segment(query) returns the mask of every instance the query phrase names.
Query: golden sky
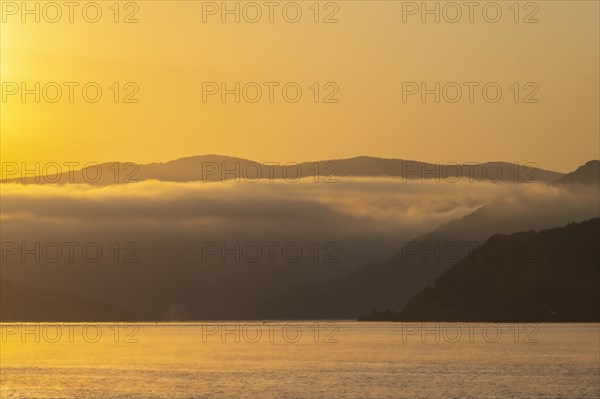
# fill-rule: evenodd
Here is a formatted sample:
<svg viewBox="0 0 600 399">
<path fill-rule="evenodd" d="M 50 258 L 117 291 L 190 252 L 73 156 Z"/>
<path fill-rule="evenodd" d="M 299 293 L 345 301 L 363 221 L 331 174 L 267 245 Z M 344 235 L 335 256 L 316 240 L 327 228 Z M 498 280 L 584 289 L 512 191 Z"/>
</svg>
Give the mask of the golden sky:
<svg viewBox="0 0 600 399">
<path fill-rule="evenodd" d="M 232 15 L 222 24 L 220 14 L 203 16 L 203 9 L 211 11 L 209 1 L 159 1 L 121 2 L 117 17 L 111 1 L 98 1 L 103 14 L 97 24 L 84 20 L 81 7 L 74 9 L 72 24 L 66 7 L 57 23 L 51 23 L 55 10 L 41 8 L 39 24 L 28 14 L 23 24 L 21 2 L 2 2 L 1 36 L 1 161 L 44 162 L 164 161 L 191 155 L 211 153 L 244 157 L 264 162 L 296 162 L 366 155 L 437 162 L 509 161 L 522 163 L 535 162 L 541 167 L 566 172 L 599 155 L 599 3 L 595 1 L 540 1 L 528 9 L 522 1 L 516 24 L 513 2 L 499 2 L 503 14 L 497 24 L 485 21 L 480 7 L 473 12 L 474 22 L 469 22 L 466 8 L 459 22 L 420 21 L 421 15 L 402 14 L 408 3 L 389 1 L 320 2 L 317 24 L 313 1 L 297 1 L 303 13 L 298 23 L 286 22 L 282 9 L 288 2 L 277 3 L 271 24 L 266 7 L 259 22 L 234 22 Z M 223 104 L 217 94 L 203 102 L 203 82 L 226 82 L 228 88 L 256 81 L 263 91 L 260 101 L 235 103 L 231 94 Z M 418 94 L 403 101 L 403 82 L 426 82 L 429 88 L 455 81 L 463 88 L 463 98 L 454 104 L 443 99 L 437 104 L 431 94 L 423 104 Z M 62 89 L 62 97 L 55 104 L 45 100 L 54 97 L 55 85 L 47 86 L 47 96 L 36 103 L 34 95 L 6 94 L 24 82 L 29 89 L 55 81 Z M 502 87 L 503 97 L 495 104 L 484 100 L 480 88 L 491 81 Z M 102 90 L 102 98 L 95 104 L 82 99 L 82 86 L 95 81 Z M 282 86 L 295 81 L 302 89 L 302 98 L 294 104 L 283 99 Z M 465 82 L 478 82 L 471 104 Z M 139 88 L 134 103 L 124 103 L 125 96 Z M 273 103 L 269 101 L 269 88 L 263 82 L 275 82 Z M 76 82 L 72 104 L 66 82 Z M 334 104 L 322 101 L 338 87 Z M 523 102 L 534 90 L 537 103 Z M 254 97 L 255 86 L 247 86 L 247 98 Z M 131 13 L 138 23 L 122 23 Z M 87 18 L 93 20 L 95 9 L 87 9 Z M 338 23 L 322 22 L 330 14 Z M 539 19 L 537 23 L 523 23 L 527 17 Z M 287 17 L 293 19 L 295 9 L 289 7 Z M 254 10 L 246 9 L 246 18 L 254 17 Z M 319 88 L 318 102 L 314 101 L 316 82 Z M 516 82 L 519 88 L 518 102 L 514 101 Z M 118 104 L 113 100 L 119 86 Z"/>
</svg>

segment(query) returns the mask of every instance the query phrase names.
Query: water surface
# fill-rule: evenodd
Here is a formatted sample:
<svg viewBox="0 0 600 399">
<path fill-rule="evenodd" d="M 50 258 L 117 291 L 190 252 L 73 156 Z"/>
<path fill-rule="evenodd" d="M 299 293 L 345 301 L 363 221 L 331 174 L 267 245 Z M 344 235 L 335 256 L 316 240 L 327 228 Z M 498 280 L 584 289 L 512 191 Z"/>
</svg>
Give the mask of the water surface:
<svg viewBox="0 0 600 399">
<path fill-rule="evenodd" d="M 439 397 L 496 398 L 569 398 L 600 398 L 600 324 L 552 324 L 524 325 L 484 323 L 474 324 L 318 322 L 229 323 L 171 323 L 127 325 L 104 324 L 90 325 L 61 323 L 57 325 L 9 323 L 2 324 L 0 397 L 5 398 L 272 398 L 434 398 Z"/>
</svg>

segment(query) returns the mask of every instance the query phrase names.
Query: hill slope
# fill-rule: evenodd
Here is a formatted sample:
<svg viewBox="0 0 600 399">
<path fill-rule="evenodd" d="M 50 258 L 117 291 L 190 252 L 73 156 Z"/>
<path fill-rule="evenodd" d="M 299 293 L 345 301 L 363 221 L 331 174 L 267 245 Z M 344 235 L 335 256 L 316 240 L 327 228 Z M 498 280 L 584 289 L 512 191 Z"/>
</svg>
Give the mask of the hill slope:
<svg viewBox="0 0 600 399">
<path fill-rule="evenodd" d="M 592 160 L 583 165 L 573 172 L 567 174 L 553 182 L 553 184 L 560 185 L 571 185 L 600 186 L 600 160 Z"/>
<path fill-rule="evenodd" d="M 600 322 L 600 219 L 596 218 L 582 223 L 574 223 L 558 228 L 536 232 L 531 231 L 507 235 L 495 235 L 484 244 L 473 251 L 471 255 L 449 269 L 435 281 L 434 287 L 427 287 L 407 303 L 400 315 L 399 320 L 408 321 L 453 321 L 464 322 L 479 321 L 512 322 Z"/>
<path fill-rule="evenodd" d="M 19 286 L 6 279 L 0 279 L 0 321 L 5 322 L 12 321 L 37 322 L 58 321 L 71 322 L 94 321 L 130 321 L 135 319 L 134 315 L 125 309 L 117 306 L 86 299 L 77 296 L 50 291 Z"/>
</svg>

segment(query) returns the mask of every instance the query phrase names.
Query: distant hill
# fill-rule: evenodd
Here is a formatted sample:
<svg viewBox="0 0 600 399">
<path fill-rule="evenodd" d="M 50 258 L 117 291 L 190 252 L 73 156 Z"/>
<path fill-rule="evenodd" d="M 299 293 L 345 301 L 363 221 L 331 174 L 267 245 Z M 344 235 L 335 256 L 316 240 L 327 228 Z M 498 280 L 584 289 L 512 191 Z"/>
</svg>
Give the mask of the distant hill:
<svg viewBox="0 0 600 399">
<path fill-rule="evenodd" d="M 78 296 L 20 286 L 6 279 L 0 279 L 0 321 L 4 322 L 15 321 L 24 322 L 31 321 L 42 322 L 55 321 L 74 322 L 93 321 L 97 322 L 108 321 L 130 321 L 135 320 L 134 315 L 126 309 L 113 305 L 86 299 Z"/>
<path fill-rule="evenodd" d="M 47 176 L 38 177 L 29 175 L 23 177 L 19 176 L 19 166 L 15 165 L 16 170 L 10 174 L 5 171 L 2 183 L 45 184 L 87 183 L 97 185 L 119 184 L 150 180 L 177 182 L 185 182 L 198 181 L 207 182 L 244 180 L 248 181 L 282 179 L 294 180 L 300 177 L 312 178 L 330 182 L 343 176 L 368 177 L 384 176 L 391 177 L 400 177 L 410 180 L 443 181 L 454 182 L 458 179 L 512 182 L 535 182 L 548 183 L 559 179 L 564 174 L 532 167 L 503 162 L 492 162 L 477 164 L 434 164 L 416 161 L 396 159 L 387 159 L 363 156 L 354 158 L 317 161 L 285 165 L 285 164 L 262 163 L 240 158 L 215 155 L 203 155 L 183 158 L 163 163 L 138 164 L 125 162 L 112 162 L 89 166 L 82 169 L 69 171 L 66 165 L 60 174 L 56 175 L 56 169 L 48 167 Z"/>
<path fill-rule="evenodd" d="M 473 251 L 472 255 L 456 264 L 435 281 L 434 286 L 425 288 L 406 304 L 403 310 L 395 319 L 405 321 L 445 321 L 468 322 L 478 321 L 501 322 L 600 322 L 600 218 L 587 221 L 549 230 L 522 232 L 509 235 L 494 235 L 483 245 Z"/>
<path fill-rule="evenodd" d="M 575 185 L 596 186 L 600 186 L 600 160 L 591 160 L 573 172 L 567 174 L 553 182 L 553 184 L 560 185 Z"/>
</svg>

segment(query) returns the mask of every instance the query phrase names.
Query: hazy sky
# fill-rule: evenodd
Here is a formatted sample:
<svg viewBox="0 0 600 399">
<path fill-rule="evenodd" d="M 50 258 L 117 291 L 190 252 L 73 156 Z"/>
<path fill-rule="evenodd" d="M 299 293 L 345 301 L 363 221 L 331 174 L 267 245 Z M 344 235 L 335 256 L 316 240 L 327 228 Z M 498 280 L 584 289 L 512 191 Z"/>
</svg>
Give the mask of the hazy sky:
<svg viewBox="0 0 600 399">
<path fill-rule="evenodd" d="M 293 162 L 364 155 L 442 162 L 510 161 L 523 163 L 534 162 L 545 168 L 566 172 L 599 155 L 599 3 L 595 1 L 538 1 L 526 8 L 523 1 L 516 17 L 513 2 L 498 2 L 503 13 L 498 23 L 486 22 L 495 18 L 495 9 L 474 8 L 474 23 L 469 23 L 469 9 L 462 7 L 462 18 L 456 23 L 447 22 L 457 14 L 455 9 L 441 8 L 441 23 L 435 23 L 432 15 L 422 24 L 419 10 L 412 16 L 409 2 L 373 1 L 320 2 L 317 24 L 313 1 L 297 1 L 303 16 L 294 24 L 296 8 L 279 2 L 269 23 L 269 8 L 262 6 L 262 17 L 256 24 L 243 20 L 254 18 L 256 9 L 242 7 L 241 23 L 235 23 L 233 14 L 222 24 L 220 13 L 209 15 L 213 5 L 197 1 L 143 1 L 120 7 L 117 24 L 112 1 L 99 1 L 102 14 L 98 23 L 84 21 L 81 7 L 74 9 L 72 24 L 66 6 L 58 23 L 48 22 L 57 16 L 55 9 L 40 9 L 40 23 L 34 23 L 34 15 L 25 15 L 2 2 L 1 48 L 2 112 L 1 119 L 2 161 L 44 162 L 163 161 L 189 155 L 211 153 L 238 156 L 265 162 Z M 429 88 L 455 81 L 463 89 L 462 98 L 455 104 L 428 94 L 423 104 L 419 93 L 403 100 L 403 82 L 426 82 Z M 240 82 L 240 104 L 231 93 L 223 104 L 218 93 L 203 100 L 203 82 L 225 82 L 230 89 Z M 102 88 L 102 98 L 94 104 L 82 98 L 82 86 L 95 81 Z M 292 81 L 302 88 L 302 97 L 294 104 L 283 99 L 282 87 Z M 482 97 L 482 86 L 495 81 L 487 93 L 493 98 L 495 87 L 502 88 L 502 98 L 493 104 Z M 21 98 L 22 81 L 31 89 L 40 81 L 40 102 L 36 104 L 34 93 Z M 256 104 L 243 100 L 256 97 L 256 86 L 243 86 L 254 81 L 262 88 L 262 96 Z M 63 82 L 75 82 L 73 103 L 69 103 L 69 89 Z M 472 103 L 465 82 L 477 82 Z M 62 88 L 62 98 L 55 103 L 46 101 L 55 97 L 56 85 Z M 124 103 L 126 95 L 138 89 L 135 103 Z M 445 98 L 455 98 L 456 85 L 448 85 Z M 263 82 L 273 82 L 273 102 L 269 102 L 269 86 Z M 96 9 L 87 9 L 86 19 L 94 20 Z M 295 95 L 295 85 L 288 85 L 288 100 Z M 129 14 L 138 23 L 122 23 Z M 119 82 L 118 103 L 114 102 L 116 90 L 115 82 Z M 90 99 L 94 96 L 94 85 L 87 91 Z M 325 98 L 338 99 L 337 103 L 324 103 Z M 323 23 L 328 16 L 338 23 Z M 536 18 L 538 23 L 523 23 Z"/>
</svg>

